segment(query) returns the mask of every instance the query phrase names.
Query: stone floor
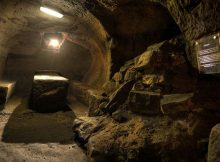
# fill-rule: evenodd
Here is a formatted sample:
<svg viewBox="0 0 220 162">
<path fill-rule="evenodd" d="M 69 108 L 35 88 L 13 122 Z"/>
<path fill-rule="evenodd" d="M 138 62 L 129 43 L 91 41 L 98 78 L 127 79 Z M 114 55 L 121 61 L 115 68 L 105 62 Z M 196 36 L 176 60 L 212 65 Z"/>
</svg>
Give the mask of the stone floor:
<svg viewBox="0 0 220 162">
<path fill-rule="evenodd" d="M 80 116 L 86 114 L 86 107 L 83 105 L 75 102 L 75 103 L 70 104 L 71 108 L 76 112 L 70 111 L 53 113 L 49 114 L 40 114 L 27 109 L 27 99 L 22 98 L 17 96 L 13 96 L 9 101 L 5 107 L 0 113 L 0 162 L 5 161 L 9 162 L 14 161 L 18 162 L 23 161 L 21 162 L 28 161 L 26 162 L 42 161 L 65 162 L 69 161 L 74 162 L 86 162 L 87 160 L 86 156 L 83 150 L 73 141 L 74 135 L 72 131 L 72 122 L 75 117 L 75 114 Z"/>
</svg>

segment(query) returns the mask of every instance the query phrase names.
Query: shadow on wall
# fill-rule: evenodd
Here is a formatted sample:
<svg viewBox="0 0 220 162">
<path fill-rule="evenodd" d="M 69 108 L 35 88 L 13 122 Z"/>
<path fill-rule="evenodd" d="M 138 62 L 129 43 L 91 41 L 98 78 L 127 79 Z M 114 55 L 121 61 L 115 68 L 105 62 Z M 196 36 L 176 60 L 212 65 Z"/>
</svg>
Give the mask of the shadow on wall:
<svg viewBox="0 0 220 162">
<path fill-rule="evenodd" d="M 72 124 L 73 120 L 75 117 L 74 113 L 71 111 L 59 112 L 51 114 L 45 114 L 35 113 L 27 109 L 27 102 L 23 101 L 15 110 L 10 117 L 9 121 L 8 122 L 5 127 L 2 137 L 2 141 L 6 142 L 7 143 L 52 143 L 69 144 L 73 142 L 74 135 L 72 131 Z"/>
<path fill-rule="evenodd" d="M 5 66 L 5 62 L 6 58 L 1 56 L 0 57 L 0 79 L 2 77 L 4 70 Z"/>
</svg>

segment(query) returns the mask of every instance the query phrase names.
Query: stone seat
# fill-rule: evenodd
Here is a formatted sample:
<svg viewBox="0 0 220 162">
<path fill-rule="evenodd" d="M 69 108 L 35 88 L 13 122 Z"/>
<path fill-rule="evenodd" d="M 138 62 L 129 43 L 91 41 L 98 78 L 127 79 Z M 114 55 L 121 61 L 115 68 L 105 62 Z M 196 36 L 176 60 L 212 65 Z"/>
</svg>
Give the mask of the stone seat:
<svg viewBox="0 0 220 162">
<path fill-rule="evenodd" d="M 6 103 L 7 103 L 7 102 L 12 95 L 13 94 L 16 82 L 14 81 L 10 81 L 0 80 L 0 105 L 2 105 Z"/>
<path fill-rule="evenodd" d="M 34 75 L 33 81 L 31 94 L 29 104 L 30 108 L 36 111 L 41 112 L 55 112 L 57 111 L 66 109 L 66 100 L 68 89 L 69 83 L 69 79 L 66 78 L 62 76 L 58 73 L 52 72 L 53 73 L 43 72 L 39 72 Z"/>
<path fill-rule="evenodd" d="M 156 115 L 160 114 L 160 101 L 161 97 L 160 93 L 144 91 L 136 91 L 132 90 L 131 92 L 130 90 L 128 101 L 129 99 L 129 106 L 131 111 L 137 113 L 147 115 Z"/>
<path fill-rule="evenodd" d="M 162 99 L 161 100 L 161 109 L 162 113 L 166 115 L 171 114 L 182 114 L 184 112 L 189 112 L 191 107 L 194 106 L 191 103 L 191 99 L 194 95 L 194 93 L 186 93 L 182 94 L 175 94 L 163 95 Z"/>
</svg>

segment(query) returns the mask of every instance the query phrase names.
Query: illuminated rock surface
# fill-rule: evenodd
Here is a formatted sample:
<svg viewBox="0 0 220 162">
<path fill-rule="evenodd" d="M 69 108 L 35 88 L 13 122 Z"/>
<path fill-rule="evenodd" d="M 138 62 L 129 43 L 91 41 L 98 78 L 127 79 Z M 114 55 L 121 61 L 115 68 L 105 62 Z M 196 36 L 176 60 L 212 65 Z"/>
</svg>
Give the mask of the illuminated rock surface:
<svg viewBox="0 0 220 162">
<path fill-rule="evenodd" d="M 39 85 L 40 93 L 35 88 L 34 92 L 40 99 L 40 103 L 52 102 L 57 105 L 59 100 L 73 110 L 76 116 L 67 117 L 72 111 L 41 114 L 25 109 L 30 107 L 13 103 L 14 109 L 6 107 L 1 111 L 0 118 L 1 133 L 3 134 L 0 144 L 0 161 L 42 161 L 45 155 L 45 161 L 73 161 L 82 162 L 86 161 L 86 157 L 80 147 L 75 147 L 70 153 L 66 147 L 78 140 L 87 155 L 88 161 L 95 162 L 113 161 L 118 162 L 142 162 L 147 161 L 154 162 L 206 162 L 208 153 L 210 158 L 216 159 L 220 158 L 212 150 L 217 146 L 218 142 L 212 142 L 218 129 L 212 127 L 220 122 L 220 88 L 219 75 L 202 75 L 198 74 L 197 54 L 195 48 L 196 40 L 205 37 L 210 34 L 218 33 L 220 29 L 220 0 L 30 0 L 0 0 L 0 79 L 9 79 L 17 82 L 14 96 L 26 101 L 30 96 L 32 80 L 34 76 L 34 72 L 40 70 L 55 70 L 61 72 L 65 78 L 69 79 L 69 89 L 67 97 L 63 97 L 65 80 L 53 81 L 49 78 L 40 77 L 44 82 L 49 79 L 51 84 L 45 84 L 36 78 L 34 85 Z M 58 33 L 66 38 L 59 53 L 47 52 L 42 45 L 44 33 Z M 40 11 L 41 6 L 52 8 L 63 14 L 63 18 L 52 17 Z M 48 148 L 53 141 L 54 151 Z M 64 141 L 68 141 L 66 146 L 60 145 Z M 208 141 L 212 144 L 208 152 Z M 12 148 L 22 147 L 18 151 Z M 10 112 L 7 116 L 4 111 Z M 6 154 L 12 157 L 7 159 Z M 32 106 L 38 106 L 35 102 Z M 58 105 L 57 110 L 62 108 Z M 42 129 L 43 135 L 39 134 Z M 212 135 L 209 137 L 212 128 Z M 211 46 L 212 42 L 207 42 Z"/>
</svg>

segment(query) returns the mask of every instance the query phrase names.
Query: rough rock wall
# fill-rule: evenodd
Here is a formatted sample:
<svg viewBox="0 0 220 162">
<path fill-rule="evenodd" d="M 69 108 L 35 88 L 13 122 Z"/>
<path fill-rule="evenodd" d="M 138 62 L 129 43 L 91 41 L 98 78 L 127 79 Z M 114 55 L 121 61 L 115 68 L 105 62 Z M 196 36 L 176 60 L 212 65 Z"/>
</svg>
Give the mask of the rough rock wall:
<svg viewBox="0 0 220 162">
<path fill-rule="evenodd" d="M 187 43 L 186 47 L 188 58 L 196 69 L 197 64 L 194 48 L 195 40 L 206 35 L 220 30 L 220 11 L 219 13 L 220 4 L 220 0 L 141 0 L 102 0 L 98 0 L 93 2 L 88 1 L 87 7 L 95 16 L 99 18 L 101 22 L 114 40 L 111 52 L 112 52 L 112 75 L 122 66 L 125 61 L 140 54 L 151 44 L 156 43 L 173 36 L 178 32 L 178 27 L 185 37 Z M 173 17 L 175 23 L 171 22 Z M 172 18 L 169 17 L 171 14 Z"/>
<path fill-rule="evenodd" d="M 0 8 L 1 12 L 0 19 L 0 77 L 1 77 L 4 71 L 4 68 L 7 57 L 8 51 L 9 53 L 10 48 L 15 43 L 13 36 L 17 34 L 23 28 L 24 28 L 26 23 L 25 23 L 23 19 L 20 22 L 18 18 L 20 14 L 18 14 L 18 10 L 17 9 L 14 13 L 13 10 L 12 1 L 0 1 Z M 11 15 L 15 14 L 16 16 L 14 17 Z M 7 5 L 5 4 L 8 3 Z"/>
<path fill-rule="evenodd" d="M 191 69 L 189 68 L 185 53 L 185 42 L 181 37 L 150 46 L 146 52 L 132 60 L 129 60 L 114 76 L 111 81 L 100 95 L 95 95 L 87 90 L 81 89 L 91 96 L 89 101 L 90 107 L 89 115 L 93 117 L 75 122 L 74 127 L 79 139 L 86 143 L 88 157 L 93 161 L 101 162 L 106 161 L 113 161 L 118 162 L 127 161 L 144 162 L 142 161 L 175 162 L 203 162 L 207 161 L 208 138 L 212 127 L 220 122 L 220 109 L 220 92 L 219 79 L 211 76 L 201 77 L 197 78 L 190 73 Z M 107 112 L 108 119 L 115 120 L 112 122 L 104 121 L 110 125 L 103 125 L 103 122 L 93 123 L 87 123 L 95 119 L 101 120 Z M 135 120 L 133 113 L 134 113 L 146 121 Z M 130 91 L 127 87 L 131 82 L 133 87 Z M 151 122 L 145 126 L 140 123 L 147 123 Z M 130 80 L 136 80 L 134 85 Z M 88 95 L 84 95 L 86 100 Z M 123 99 L 127 97 L 127 102 Z M 114 91 L 110 93 L 109 89 Z"/>
<path fill-rule="evenodd" d="M 188 56 L 195 68 L 197 64 L 196 62 L 194 50 L 194 46 L 195 40 L 205 35 L 207 35 L 220 30 L 220 14 L 219 10 L 220 6 L 220 1 L 218 0 L 183 0 L 179 1 L 173 0 L 165 0 L 164 4 L 167 8 L 173 17 L 180 29 L 182 33 L 183 33 L 188 44 Z"/>
<path fill-rule="evenodd" d="M 103 84 L 109 77 L 111 63 L 110 65 L 111 58 L 110 53 L 110 43 L 108 40 L 108 33 L 104 29 L 99 20 L 90 13 L 83 5 L 82 1 L 56 0 L 43 0 L 42 3 L 38 0 L 29 1 L 25 0 L 24 1 L 16 0 L 4 0 L 0 2 L 0 7 L 1 11 L 0 20 L 0 42 L 8 45 L 10 53 L 21 54 L 27 53 L 31 54 L 35 54 L 37 49 L 39 48 L 39 36 L 41 32 L 63 32 L 67 34 L 69 41 L 84 47 L 89 50 L 92 57 L 92 65 L 90 70 L 86 73 L 87 75 L 84 79 L 85 83 L 95 86 L 99 86 Z M 50 6 L 52 6 L 60 11 L 65 14 L 64 19 L 57 19 L 49 16 L 40 12 L 39 7 L 44 4 Z"/>
<path fill-rule="evenodd" d="M 110 35 L 113 43 L 111 49 L 112 59 L 112 63 L 111 74 L 113 75 L 124 63 L 126 61 L 140 54 L 146 50 L 147 46 L 170 38 L 174 36 L 179 33 L 178 27 L 166 8 L 158 3 L 151 2 L 148 0 L 141 1 L 139 0 L 122 0 L 124 1 L 116 0 L 110 1 L 106 0 L 98 1 L 88 1 L 87 8 L 98 18 L 105 28 Z"/>
<path fill-rule="evenodd" d="M 90 69 L 86 74 L 85 79 L 84 77 L 83 82 L 89 85 L 93 86 L 98 87 L 103 84 L 107 80 L 109 79 L 111 64 L 111 58 L 110 49 L 111 43 L 109 40 L 109 36 L 98 19 L 87 10 L 84 5 L 84 1 L 74 1 L 74 2 L 66 0 L 65 1 L 57 0 L 43 0 L 44 4 L 51 6 L 55 6 L 55 8 L 61 9 L 64 13 L 68 13 L 66 17 L 71 16 L 73 17 L 69 21 L 69 27 L 67 30 L 64 28 L 68 34 L 68 40 L 85 48 L 88 49 L 92 57 L 92 63 Z"/>
<path fill-rule="evenodd" d="M 219 30 L 219 20 L 220 18 L 218 10 L 219 6 L 219 0 L 183 0 L 179 1 L 175 0 L 125 0 L 121 1 L 117 0 L 107 0 L 85 1 L 76 0 L 72 1 L 68 0 L 42 0 L 43 3 L 53 6 L 66 14 L 63 20 L 58 20 L 42 14 L 39 10 L 41 3 L 37 0 L 33 1 L 3 0 L 0 3 L 1 12 L 0 19 L 0 41 L 6 43 L 6 39 L 11 40 L 9 44 L 12 47 L 10 51 L 15 54 L 21 46 L 25 52 L 24 44 L 36 38 L 34 34 L 24 34 L 27 32 L 31 33 L 53 31 L 57 31 L 64 32 L 69 34 L 69 40 L 88 49 L 93 57 L 93 62 L 90 70 L 84 80 L 87 83 L 98 86 L 108 80 L 110 75 L 110 68 L 112 68 L 112 74 L 118 70 L 126 60 L 130 59 L 144 52 L 149 44 L 156 43 L 172 36 L 179 32 L 178 26 L 191 47 L 193 40 L 211 32 Z M 189 52 L 188 56 L 194 65 L 196 65 L 194 57 L 193 48 L 189 48 Z M 32 44 L 33 48 L 38 45 Z"/>
<path fill-rule="evenodd" d="M 167 7 L 170 12 L 178 25 L 185 36 L 187 40 L 193 40 L 198 38 L 206 34 L 208 34 L 220 29 L 220 15 L 219 11 L 220 5 L 220 1 L 218 0 L 200 0 L 202 1 L 197 3 L 197 4 L 193 3 L 193 0 L 177 1 L 171 0 L 173 1 L 167 1 Z"/>
</svg>

